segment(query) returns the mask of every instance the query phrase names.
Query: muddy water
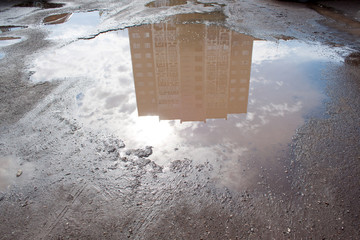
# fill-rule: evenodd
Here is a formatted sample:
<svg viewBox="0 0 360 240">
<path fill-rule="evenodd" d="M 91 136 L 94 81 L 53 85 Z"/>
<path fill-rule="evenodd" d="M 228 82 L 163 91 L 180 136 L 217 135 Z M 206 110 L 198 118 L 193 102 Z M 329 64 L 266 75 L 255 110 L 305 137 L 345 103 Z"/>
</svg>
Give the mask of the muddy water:
<svg viewBox="0 0 360 240">
<path fill-rule="evenodd" d="M 171 160 L 188 158 L 198 162 L 209 162 L 217 169 L 215 178 L 229 187 L 240 188 L 258 183 L 262 175 L 267 173 L 283 175 L 284 171 L 282 159 L 287 153 L 292 137 L 308 116 L 323 113 L 324 92 L 325 84 L 322 73 L 327 71 L 327 63 L 341 63 L 342 59 L 331 49 L 317 44 L 309 44 L 294 40 L 289 41 L 267 42 L 214 25 L 192 24 L 177 24 L 170 22 L 134 27 L 121 31 L 108 33 L 91 40 L 79 41 L 37 58 L 34 63 L 32 80 L 36 82 L 49 81 L 53 79 L 78 78 L 85 82 L 86 87 L 80 87 L 72 97 L 74 105 L 72 114 L 87 127 L 109 131 L 119 136 L 131 148 L 148 146 L 153 146 L 154 153 L 150 158 L 166 167 Z"/>
</svg>

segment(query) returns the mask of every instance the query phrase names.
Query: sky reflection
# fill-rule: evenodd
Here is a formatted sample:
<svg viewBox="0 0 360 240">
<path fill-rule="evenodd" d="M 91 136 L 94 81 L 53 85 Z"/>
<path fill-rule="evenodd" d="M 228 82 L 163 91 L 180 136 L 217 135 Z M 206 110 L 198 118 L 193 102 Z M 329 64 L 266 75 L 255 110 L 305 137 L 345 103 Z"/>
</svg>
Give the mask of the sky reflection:
<svg viewBox="0 0 360 240">
<path fill-rule="evenodd" d="M 50 33 L 48 37 L 50 39 L 62 40 L 67 39 L 74 39 L 78 37 L 82 37 L 90 32 L 93 32 L 100 22 L 101 12 L 97 11 L 91 12 L 67 13 L 61 14 L 51 15 L 45 18 L 43 22 Z"/>
<path fill-rule="evenodd" d="M 105 129 L 118 135 L 131 148 L 142 147 L 149 145 L 154 147 L 154 152 L 151 158 L 161 164 L 167 165 L 170 160 L 188 158 L 201 162 L 208 161 L 213 163 L 222 162 L 225 166 L 223 172 L 229 176 L 236 176 L 238 170 L 256 161 L 258 165 L 271 164 L 290 142 L 297 128 L 304 123 L 306 115 L 320 108 L 325 97 L 321 72 L 326 71 L 327 63 L 341 61 L 334 52 L 322 46 L 309 44 L 294 40 L 275 43 L 263 41 L 253 41 L 253 38 L 230 31 L 221 27 L 206 27 L 200 23 L 179 28 L 177 25 L 165 27 L 171 30 L 162 35 L 154 32 L 154 28 L 162 29 L 164 25 L 147 25 L 101 35 L 95 39 L 75 42 L 52 52 L 40 55 L 34 62 L 32 81 L 36 82 L 49 81 L 57 79 L 76 78 L 80 81 L 86 81 L 86 86 L 73 95 L 76 118 L 87 126 L 98 129 Z M 232 94 L 232 84 L 241 84 L 235 88 L 239 90 L 238 100 L 232 113 L 228 108 Z M 217 117 L 208 117 L 206 107 L 217 101 L 219 110 L 226 109 Z M 217 54 L 213 59 L 213 69 L 218 69 L 212 75 L 207 73 L 208 67 L 206 57 L 211 56 L 210 50 Z M 167 108 L 175 111 L 160 115 L 160 99 L 168 99 Z M 239 44 L 250 41 L 251 48 L 238 48 L 229 39 L 238 39 Z M 128 34 L 139 33 L 153 41 L 138 41 Z M 213 34 L 212 43 L 222 38 L 223 44 L 208 45 L 208 30 Z M 239 51 L 243 56 L 235 61 L 236 56 L 230 56 Z M 188 78 L 190 81 L 184 91 L 181 87 Z M 174 88 L 162 88 L 164 95 L 159 94 L 161 86 L 170 86 Z M 186 119 L 181 114 L 192 108 Z M 144 110 L 139 104 L 141 102 L 151 109 Z M 197 73 L 200 84 L 194 84 Z M 188 59 L 199 59 L 196 64 Z M 159 62 L 157 58 L 168 59 Z M 207 86 L 212 83 L 215 89 Z M 139 50 L 144 45 L 144 52 Z M 231 76 L 233 72 L 238 78 Z M 174 51 L 169 48 L 176 46 Z M 198 47 L 199 51 L 191 50 Z M 162 40 L 156 40 L 156 36 Z"/>
</svg>

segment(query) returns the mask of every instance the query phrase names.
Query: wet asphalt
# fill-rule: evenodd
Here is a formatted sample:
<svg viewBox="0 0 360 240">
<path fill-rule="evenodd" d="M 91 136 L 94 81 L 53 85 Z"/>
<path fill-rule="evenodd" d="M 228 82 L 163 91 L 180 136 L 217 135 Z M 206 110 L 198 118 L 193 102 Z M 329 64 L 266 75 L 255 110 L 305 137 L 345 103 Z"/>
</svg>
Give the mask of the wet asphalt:
<svg viewBox="0 0 360 240">
<path fill-rule="evenodd" d="M 359 239 L 360 161 L 360 134 L 359 3 L 349 0 L 346 6 L 338 1 L 303 3 L 277 1 L 81 1 L 3 1 L 0 5 L 0 217 L 0 239 Z"/>
</svg>

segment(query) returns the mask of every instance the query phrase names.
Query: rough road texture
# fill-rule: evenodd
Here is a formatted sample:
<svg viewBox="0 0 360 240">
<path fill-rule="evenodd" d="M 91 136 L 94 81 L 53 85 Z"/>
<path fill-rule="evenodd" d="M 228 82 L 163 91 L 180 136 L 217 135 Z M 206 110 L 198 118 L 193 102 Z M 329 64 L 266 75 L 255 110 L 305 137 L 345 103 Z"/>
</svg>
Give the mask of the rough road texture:
<svg viewBox="0 0 360 240">
<path fill-rule="evenodd" d="M 328 77 L 328 87 L 327 118 L 312 118 L 298 130 L 286 154 L 279 160 L 284 167 L 284 174 L 275 177 L 262 169 L 261 181 L 248 188 L 234 191 L 218 184 L 213 177 L 219 170 L 210 163 L 195 164 L 189 159 L 174 159 L 167 169 L 151 160 L 152 148 L 134 149 L 110 133 L 82 126 L 71 114 L 71 99 L 66 97 L 76 86 L 75 81 L 35 84 L 27 82 L 30 74 L 25 69 L 33 53 L 66 43 L 54 43 L 44 40 L 45 34 L 38 26 L 45 14 L 100 9 L 110 9 L 109 21 L 98 31 L 104 31 L 147 22 L 156 22 L 181 10 L 164 12 L 143 7 L 149 1 L 96 1 L 66 1 L 68 5 L 62 9 L 32 10 L 12 17 L 12 3 L 4 2 L 0 14 L 1 25 L 27 25 L 20 33 L 28 39 L 4 50 L 9 56 L 0 61 L 1 80 L 0 85 L 0 156 L 12 156 L 23 172 L 9 188 L 0 192 L 0 239 L 358 239 L 360 235 L 360 208 L 358 203 L 360 199 L 360 114 L 359 103 L 360 77 L 359 66 L 355 61 L 332 68 L 332 72 L 325 73 Z M 343 45 L 359 51 L 360 46 L 357 33 L 352 31 L 341 32 L 340 23 L 331 18 L 323 16 L 303 5 L 273 1 L 222 1 L 227 5 L 221 9 L 228 17 L 225 24 L 233 29 L 267 39 L 296 38 L 306 41 L 318 41 L 332 45 Z M 275 188 L 272 180 L 277 177 L 280 183 Z M 88 38 L 97 33 L 89 33 Z"/>
</svg>

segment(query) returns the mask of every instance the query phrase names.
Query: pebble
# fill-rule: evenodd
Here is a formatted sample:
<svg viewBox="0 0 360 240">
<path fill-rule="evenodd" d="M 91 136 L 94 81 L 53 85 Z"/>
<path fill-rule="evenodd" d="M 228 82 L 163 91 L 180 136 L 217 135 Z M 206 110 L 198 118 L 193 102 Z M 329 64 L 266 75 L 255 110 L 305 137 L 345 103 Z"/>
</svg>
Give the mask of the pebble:
<svg viewBox="0 0 360 240">
<path fill-rule="evenodd" d="M 20 177 L 22 175 L 23 171 L 22 170 L 18 170 L 16 174 L 16 177 Z"/>
</svg>

